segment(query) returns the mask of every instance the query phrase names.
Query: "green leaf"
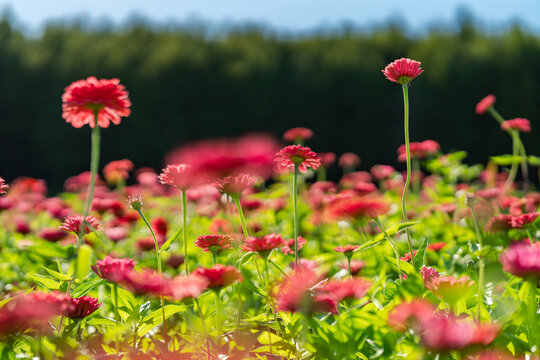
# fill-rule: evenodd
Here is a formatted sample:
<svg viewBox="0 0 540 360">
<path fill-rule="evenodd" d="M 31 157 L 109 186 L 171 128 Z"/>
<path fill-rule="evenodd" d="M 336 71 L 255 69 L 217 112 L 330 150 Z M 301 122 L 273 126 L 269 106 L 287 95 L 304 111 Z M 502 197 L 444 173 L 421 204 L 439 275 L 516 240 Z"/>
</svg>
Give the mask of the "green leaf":
<svg viewBox="0 0 540 360">
<path fill-rule="evenodd" d="M 79 297 L 84 296 L 93 289 L 106 281 L 103 278 L 91 281 L 85 282 L 79 285 L 74 289 L 72 293 L 72 297 Z"/>
<path fill-rule="evenodd" d="M 412 265 L 408 262 L 402 261 L 404 260 L 399 260 L 401 270 L 407 274 L 411 274 L 416 272 L 416 271 L 413 265 Z M 397 267 L 397 263 L 395 258 L 390 256 L 387 256 L 387 259 L 391 262 Z"/>
<path fill-rule="evenodd" d="M 66 258 L 68 254 L 67 249 L 60 246 L 56 244 L 47 242 L 44 242 L 38 245 L 34 245 L 27 247 L 27 250 L 34 253 L 44 257 L 55 257 Z"/>
<path fill-rule="evenodd" d="M 511 165 L 514 163 L 519 163 L 523 160 L 521 156 L 513 155 L 501 155 L 499 156 L 494 156 L 490 157 L 491 161 L 499 165 L 505 166 L 506 165 Z"/>
<path fill-rule="evenodd" d="M 60 281 L 68 281 L 72 279 L 67 275 L 65 275 L 61 273 L 47 268 L 48 267 L 44 267 L 42 268 L 46 271 L 56 279 Z"/>
<path fill-rule="evenodd" d="M 382 233 L 377 234 L 374 239 L 367 242 L 361 245 L 354 251 L 361 251 L 379 244 L 384 241 L 386 237 L 385 234 L 391 237 L 397 233 L 420 223 L 417 221 L 410 221 L 412 222 L 407 222 L 394 225 L 385 230 L 385 233 Z"/>
<path fill-rule="evenodd" d="M 140 327 L 138 332 L 138 336 L 141 337 L 145 335 L 155 327 L 163 321 L 162 308 L 154 311 L 145 317 L 144 317 L 142 322 L 144 325 Z M 184 305 L 167 305 L 164 307 L 165 315 L 165 319 L 167 319 L 173 315 L 186 309 Z"/>
<path fill-rule="evenodd" d="M 251 259 L 251 257 L 256 253 L 254 252 L 249 252 L 245 254 L 237 261 L 237 265 L 239 266 L 242 265 Z"/>
<path fill-rule="evenodd" d="M 160 247 L 160 252 L 163 252 L 168 250 L 172 242 L 176 240 L 176 239 L 179 235 L 180 234 L 183 227 L 182 226 Z"/>
<path fill-rule="evenodd" d="M 536 166 L 540 166 L 540 157 L 529 155 L 527 159 L 528 163 L 531 165 Z"/>
<path fill-rule="evenodd" d="M 426 255 L 426 251 L 428 244 L 428 238 L 426 237 L 419 248 L 417 253 L 414 257 L 414 265 L 417 271 L 418 271 L 424 266 L 425 266 Z"/>
<path fill-rule="evenodd" d="M 0 301 L 0 309 L 7 303 L 13 299 L 15 298 L 12 297 L 10 298 L 4 299 Z"/>
<path fill-rule="evenodd" d="M 92 248 L 86 244 L 82 244 L 79 248 L 77 259 L 77 268 L 76 266 L 77 272 L 76 277 L 79 279 L 84 279 L 88 274 L 90 270 L 91 257 L 93 252 Z"/>
<path fill-rule="evenodd" d="M 51 278 L 39 274 L 35 274 L 31 276 L 31 279 L 40 284 L 48 289 L 52 290 L 56 290 L 60 289 L 60 283 L 57 281 Z"/>
</svg>

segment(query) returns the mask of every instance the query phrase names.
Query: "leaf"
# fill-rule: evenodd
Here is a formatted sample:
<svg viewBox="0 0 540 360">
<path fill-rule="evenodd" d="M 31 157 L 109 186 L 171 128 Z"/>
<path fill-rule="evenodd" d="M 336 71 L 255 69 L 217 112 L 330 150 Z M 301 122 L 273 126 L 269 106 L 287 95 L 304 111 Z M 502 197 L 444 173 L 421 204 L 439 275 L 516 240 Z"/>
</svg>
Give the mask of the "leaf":
<svg viewBox="0 0 540 360">
<path fill-rule="evenodd" d="M 155 327 L 160 324 L 163 320 L 162 310 L 161 308 L 154 311 L 145 317 L 144 317 L 142 322 L 144 325 L 140 327 L 138 332 L 138 336 L 141 337 L 145 335 Z M 173 315 L 186 309 L 185 305 L 167 305 L 164 307 L 165 315 L 165 319 L 167 319 Z"/>
<path fill-rule="evenodd" d="M 425 267 L 426 250 L 428 245 L 428 238 L 426 237 L 420 246 L 417 253 L 414 257 L 414 262 L 415 268 L 418 272 L 424 265 Z"/>
<path fill-rule="evenodd" d="M 46 271 L 56 279 L 60 281 L 68 281 L 72 279 L 67 275 L 61 273 L 47 268 L 48 267 L 44 267 L 42 268 Z"/>
<path fill-rule="evenodd" d="M 382 242 L 386 239 L 386 234 L 389 238 L 397 233 L 420 223 L 417 221 L 413 221 L 411 222 L 407 222 L 394 225 L 385 230 L 385 232 L 377 234 L 374 239 L 367 242 L 361 245 L 354 251 L 361 251 L 371 247 L 377 245 Z"/>
<path fill-rule="evenodd" d="M 77 264 L 76 269 L 77 272 L 76 277 L 79 279 L 83 279 L 86 277 L 90 270 L 91 257 L 93 252 L 92 248 L 86 244 L 82 244 L 79 248 L 77 259 Z"/>
<path fill-rule="evenodd" d="M 407 274 L 411 274 L 416 272 L 414 267 L 408 262 L 402 261 L 404 260 L 399 260 L 399 265 L 400 263 L 401 270 Z M 387 256 L 387 259 L 391 262 L 397 267 L 397 264 L 396 259 L 390 256 Z"/>
<path fill-rule="evenodd" d="M 531 165 L 536 166 L 540 166 L 540 157 L 529 155 L 527 159 L 528 163 Z"/>
<path fill-rule="evenodd" d="M 40 284 L 48 289 L 52 290 L 56 290 L 60 289 L 60 283 L 57 281 L 51 278 L 39 274 L 35 274 L 31 276 L 31 279 Z"/>
<path fill-rule="evenodd" d="M 89 292 L 94 288 L 105 282 L 104 278 L 82 283 L 75 288 L 72 293 L 72 297 L 80 297 L 85 295 Z"/>
<path fill-rule="evenodd" d="M 251 259 L 251 257 L 256 253 L 254 252 L 249 252 L 245 254 L 237 261 L 237 265 L 239 266 L 242 265 Z"/>
<path fill-rule="evenodd" d="M 0 309 L 7 303 L 15 298 L 12 297 L 10 298 L 4 299 L 0 301 Z"/>
<path fill-rule="evenodd" d="M 60 247 L 59 245 L 52 243 L 44 242 L 38 245 L 34 245 L 27 247 L 27 250 L 36 254 L 40 255 L 44 257 L 55 257 L 66 258 L 68 254 L 67 248 Z"/>
<path fill-rule="evenodd" d="M 160 252 L 163 252 L 168 250 L 173 241 L 177 240 L 176 239 L 179 235 L 180 234 L 183 227 L 182 226 L 160 247 Z"/>
<path fill-rule="evenodd" d="M 116 322 L 113 320 L 109 318 L 98 316 L 96 316 L 86 322 L 88 325 L 92 325 L 97 326 L 97 325 L 114 326 L 116 325 Z"/>
</svg>

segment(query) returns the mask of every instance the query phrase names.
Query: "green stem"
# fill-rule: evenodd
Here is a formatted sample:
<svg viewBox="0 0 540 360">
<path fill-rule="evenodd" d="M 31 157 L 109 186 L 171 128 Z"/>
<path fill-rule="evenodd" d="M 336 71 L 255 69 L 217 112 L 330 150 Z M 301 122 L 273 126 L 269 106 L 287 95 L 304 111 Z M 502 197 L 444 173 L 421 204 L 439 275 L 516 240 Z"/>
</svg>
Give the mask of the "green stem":
<svg viewBox="0 0 540 360">
<path fill-rule="evenodd" d="M 298 168 L 299 168 L 298 164 L 294 164 L 293 183 L 293 200 L 294 222 L 293 224 L 294 228 L 294 243 L 295 265 L 295 272 L 297 272 L 299 259 L 298 258 L 298 207 L 297 190 L 298 192 L 297 186 Z"/>
<path fill-rule="evenodd" d="M 187 199 L 186 190 L 181 190 L 182 205 L 183 227 L 183 242 L 184 262 L 186 275 L 189 275 L 189 263 L 188 259 L 187 240 Z"/>
<path fill-rule="evenodd" d="M 321 165 L 317 171 L 317 180 L 318 182 L 322 182 L 326 180 L 326 167 L 322 166 Z"/>
<path fill-rule="evenodd" d="M 288 275 L 283 268 L 282 268 L 275 262 L 270 259 L 268 260 L 270 264 L 271 264 L 278 269 L 281 273 L 282 274 L 286 277 L 288 277 Z"/>
<path fill-rule="evenodd" d="M 114 298 L 114 307 L 115 319 L 118 325 L 120 324 L 120 317 L 118 307 L 118 286 L 115 282 L 113 286 Z M 119 350 L 119 345 L 118 338 L 115 338 L 115 348 L 118 354 Z"/>
<path fill-rule="evenodd" d="M 479 268 L 478 287 L 477 302 L 478 300 L 477 307 L 477 321 L 480 322 L 481 320 L 481 312 L 483 304 L 484 290 L 484 272 L 485 266 L 482 252 L 483 248 L 483 238 L 481 233 L 474 206 L 474 204 L 470 207 L 472 216 L 476 231 L 478 241 L 479 261 Z"/>
<path fill-rule="evenodd" d="M 530 228 L 526 228 L 527 233 L 531 244 L 532 246 L 535 243 L 536 239 L 532 232 L 531 232 Z"/>
<path fill-rule="evenodd" d="M 495 119 L 499 124 L 501 124 L 505 121 L 504 119 L 493 106 L 491 106 L 487 109 L 489 112 Z"/>
<path fill-rule="evenodd" d="M 374 220 L 381 231 L 391 246 L 394 252 L 396 260 L 396 262 L 398 270 L 398 275 L 401 283 L 403 280 L 401 274 L 400 258 L 399 253 L 394 242 L 391 238 L 386 232 L 377 216 Z"/>
<path fill-rule="evenodd" d="M 510 187 L 513 183 L 517 174 L 517 171 L 519 167 L 519 162 L 515 161 L 513 161 L 511 167 L 508 177 L 504 185 L 504 191 L 506 192 Z M 514 134 L 514 132 L 512 132 L 512 145 L 513 151 L 512 153 L 513 157 L 519 156 L 519 153 L 518 140 Z"/>
<path fill-rule="evenodd" d="M 527 163 L 527 156 L 523 143 L 520 138 L 519 132 L 517 132 L 516 137 L 518 143 L 518 147 L 521 158 L 521 163 L 522 175 L 524 183 L 523 184 L 524 188 L 524 192 L 528 192 L 529 186 L 528 166 Z"/>
<path fill-rule="evenodd" d="M 215 293 L 215 297 L 216 315 L 216 325 L 217 335 L 218 347 L 220 342 L 219 338 L 221 333 L 221 305 L 220 292 L 221 291 L 217 290 L 213 293 Z"/>
<path fill-rule="evenodd" d="M 347 256 L 348 269 L 349 277 L 350 278 L 352 278 L 351 263 L 351 258 L 352 258 L 351 256 Z"/>
<path fill-rule="evenodd" d="M 402 195 L 402 214 L 404 222 L 408 222 L 407 214 L 406 203 L 407 194 L 411 179 L 411 158 L 410 153 L 409 130 L 409 110 L 408 87 L 407 83 L 402 85 L 404 104 L 404 128 L 405 138 L 406 154 L 407 176 Z M 412 244 L 409 230 L 408 227 L 405 231 L 406 233 L 408 245 L 411 257 L 411 261 L 414 266 L 414 257 Z"/>
<path fill-rule="evenodd" d="M 244 234 L 245 240 L 248 240 L 249 236 L 248 229 L 247 229 L 245 217 L 243 212 L 240 200 L 240 198 L 236 196 L 237 197 L 233 197 L 235 203 L 238 211 L 242 228 Z"/>
<path fill-rule="evenodd" d="M 201 307 L 199 302 L 197 298 L 195 298 L 193 299 L 197 306 L 199 314 L 202 324 L 206 339 L 206 344 L 208 360 L 210 360 L 210 343 L 208 333 L 206 326 L 205 321 Z"/>
<path fill-rule="evenodd" d="M 138 335 L 138 322 L 134 324 L 133 344 L 133 353 L 136 355 L 138 351 L 137 347 Z"/>
<path fill-rule="evenodd" d="M 530 331 L 529 335 L 530 339 L 531 352 L 532 354 L 532 348 L 536 346 L 535 352 L 537 355 L 540 350 L 540 330 L 539 321 L 537 313 L 538 309 L 538 306 L 536 302 L 536 293 L 538 280 L 534 278 L 527 281 L 530 287 L 529 292 L 529 298 L 527 304 L 527 308 Z M 532 358 L 534 359 L 538 359 L 538 355 Z"/>
<path fill-rule="evenodd" d="M 213 267 L 214 266 L 217 264 L 217 252 L 212 252 Z"/>
</svg>

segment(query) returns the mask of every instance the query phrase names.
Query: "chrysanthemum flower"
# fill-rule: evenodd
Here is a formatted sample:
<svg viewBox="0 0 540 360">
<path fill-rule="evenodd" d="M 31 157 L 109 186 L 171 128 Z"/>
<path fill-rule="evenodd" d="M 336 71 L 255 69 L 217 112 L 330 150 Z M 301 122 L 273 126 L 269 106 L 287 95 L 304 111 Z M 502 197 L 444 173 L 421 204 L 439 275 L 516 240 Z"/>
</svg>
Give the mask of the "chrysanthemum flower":
<svg viewBox="0 0 540 360">
<path fill-rule="evenodd" d="M 408 327 L 418 328 L 420 324 L 424 323 L 434 315 L 436 309 L 434 305 L 423 299 L 415 299 L 409 302 L 403 302 L 394 307 L 390 312 L 388 316 L 387 322 L 390 327 L 397 331 L 404 332 Z"/>
<path fill-rule="evenodd" d="M 9 188 L 9 185 L 5 183 L 5 181 L 4 179 L 0 177 L 0 195 L 3 194 L 5 194 L 7 189 Z"/>
<path fill-rule="evenodd" d="M 80 319 L 86 317 L 90 315 L 98 309 L 101 305 L 101 303 L 98 303 L 98 299 L 88 296 L 83 296 L 78 298 L 72 298 L 71 303 L 73 304 L 73 308 L 65 312 L 65 316 L 72 319 Z"/>
<path fill-rule="evenodd" d="M 273 233 L 259 237 L 254 237 L 252 236 L 245 240 L 244 244 L 242 246 L 243 251 L 250 251 L 265 254 L 280 246 L 284 244 L 285 240 L 279 234 Z"/>
<path fill-rule="evenodd" d="M 243 278 L 239 271 L 233 266 L 227 266 L 218 264 L 211 268 L 204 268 L 200 267 L 196 269 L 193 273 L 193 275 L 198 276 L 202 276 L 208 280 L 208 288 L 218 290 L 222 288 L 232 284 L 243 280 Z"/>
<path fill-rule="evenodd" d="M 516 130 L 520 132 L 530 132 L 531 130 L 531 125 L 529 120 L 528 119 L 520 118 L 514 118 L 516 119 L 507 120 L 502 123 L 501 124 L 501 129 L 505 131 Z"/>
<path fill-rule="evenodd" d="M 526 243 L 518 243 L 509 247 L 505 252 L 501 254 L 500 260 L 503 266 L 503 270 L 516 276 L 523 278 L 535 278 L 540 279 L 540 243 L 534 243 L 533 245 Z"/>
<path fill-rule="evenodd" d="M 222 193 L 226 194 L 234 198 L 239 198 L 242 192 L 250 188 L 256 181 L 255 177 L 248 174 L 241 174 L 236 176 L 229 176 L 222 178 L 217 179 L 214 183 L 214 187 Z"/>
<path fill-rule="evenodd" d="M 64 238 L 68 235 L 66 232 L 61 229 L 55 228 L 44 228 L 39 232 L 38 236 L 43 239 L 50 242 L 55 242 L 60 240 Z"/>
<path fill-rule="evenodd" d="M 318 154 L 321 160 L 321 165 L 325 167 L 329 167 L 330 166 L 335 162 L 336 158 L 336 154 L 335 154 L 331 152 L 324 152 Z"/>
<path fill-rule="evenodd" d="M 291 145 L 282 149 L 276 154 L 275 161 L 278 166 L 282 169 L 293 169 L 296 165 L 298 168 L 301 172 L 306 172 L 308 167 L 312 167 L 313 169 L 317 169 L 321 164 L 319 156 L 308 147 L 304 147 L 300 145 Z"/>
<path fill-rule="evenodd" d="M 378 180 L 383 180 L 388 178 L 394 174 L 395 170 L 392 166 L 388 165 L 374 165 L 370 170 L 371 174 Z"/>
<path fill-rule="evenodd" d="M 81 227 L 83 223 L 83 216 L 79 215 L 69 216 L 64 219 L 64 221 L 60 227 L 60 229 L 65 231 L 72 232 L 76 234 L 79 234 Z M 84 227 L 84 233 L 87 234 L 96 231 L 103 229 L 98 219 L 92 216 L 86 216 L 86 223 Z"/>
<path fill-rule="evenodd" d="M 406 252 L 404 256 L 400 258 L 401 260 L 407 262 L 411 261 L 411 255 L 409 251 L 407 254 Z M 417 256 L 416 255 L 418 251 L 419 250 L 414 250 L 413 252 L 413 256 Z"/>
<path fill-rule="evenodd" d="M 125 180 L 129 177 L 129 172 L 134 169 L 134 164 L 128 159 L 123 159 L 121 160 L 111 161 L 104 167 L 103 172 L 104 176 L 106 180 L 109 184 L 116 184 L 120 181 Z"/>
<path fill-rule="evenodd" d="M 187 190 L 190 187 L 201 183 L 201 177 L 196 175 L 194 170 L 191 165 L 183 164 L 178 165 L 169 165 L 161 171 L 163 172 L 159 175 L 159 179 L 162 184 L 166 184 L 177 188 L 183 191 Z"/>
<path fill-rule="evenodd" d="M 356 249 L 360 247 L 359 245 L 352 245 L 348 244 L 350 245 L 340 246 L 334 248 L 334 251 L 343 253 L 344 254 L 347 256 L 350 256 Z"/>
<path fill-rule="evenodd" d="M 100 277 L 106 280 L 113 282 L 119 282 L 124 276 L 126 274 L 132 271 L 136 263 L 131 259 L 126 258 L 118 259 L 112 258 L 111 256 L 107 256 L 102 260 L 97 262 L 95 266 L 92 266 L 93 271 Z"/>
<path fill-rule="evenodd" d="M 433 268 L 429 267 L 424 267 L 420 270 L 420 274 L 422 275 L 424 283 L 425 284 L 431 281 L 432 279 L 440 277 L 439 276 L 439 274 L 437 270 Z"/>
<path fill-rule="evenodd" d="M 359 182 L 354 185 L 354 189 L 357 194 L 363 196 L 377 191 L 377 187 L 372 183 L 364 182 Z"/>
<path fill-rule="evenodd" d="M 283 254 L 288 255 L 294 254 L 294 249 L 295 243 L 294 239 L 287 239 L 289 240 L 284 240 L 284 244 L 280 249 Z M 297 244 L 298 250 L 301 250 L 306 241 L 303 237 L 299 236 L 297 239 Z"/>
<path fill-rule="evenodd" d="M 384 70 L 382 70 L 383 73 L 388 80 L 401 84 L 407 84 L 423 72 L 423 71 L 420 67 L 421 63 L 417 61 L 406 58 L 401 58 L 387 65 Z"/>
<path fill-rule="evenodd" d="M 295 143 L 302 142 L 309 139 L 313 137 L 313 131 L 307 128 L 303 127 L 295 127 L 297 128 L 292 128 L 286 131 L 283 135 L 283 139 L 286 141 Z"/>
<path fill-rule="evenodd" d="M 346 299 L 361 299 L 366 295 L 367 291 L 371 285 L 368 281 L 358 278 L 353 279 L 349 279 L 341 281 L 335 280 L 330 281 L 322 286 L 321 291 L 328 293 L 334 300 L 338 303 Z"/>
<path fill-rule="evenodd" d="M 472 291 L 475 283 L 466 276 L 458 278 L 451 276 L 434 276 L 433 274 L 425 284 L 426 288 L 430 290 L 437 297 L 449 303 L 456 303 L 459 299 L 464 297 Z"/>
<path fill-rule="evenodd" d="M 330 215 L 335 218 L 343 219 L 354 218 L 352 219 L 369 218 L 373 218 L 385 214 L 389 209 L 388 204 L 379 199 L 358 197 L 347 197 L 343 198 L 337 198 L 331 202 L 328 210 Z"/>
<path fill-rule="evenodd" d="M 338 163 L 339 167 L 344 168 L 355 168 L 359 166 L 361 162 L 361 160 L 359 156 L 353 153 L 349 152 L 342 154 L 339 158 Z"/>
<path fill-rule="evenodd" d="M 423 159 L 440 151 L 440 144 L 433 140 L 426 140 L 422 142 L 410 142 L 410 154 L 412 159 Z M 397 151 L 398 155 L 398 161 L 402 162 L 406 162 L 406 147 L 404 144 L 399 147 Z"/>
<path fill-rule="evenodd" d="M 141 271 L 133 271 L 123 272 L 122 275 L 119 279 L 119 284 L 131 292 L 138 295 L 146 295 L 159 296 L 168 294 L 170 283 L 170 279 L 164 277 L 160 274 L 151 270 L 146 269 Z"/>
<path fill-rule="evenodd" d="M 143 198 L 142 194 L 138 194 L 136 195 L 132 195 L 128 196 L 127 201 L 128 205 L 134 210 L 138 211 L 142 208 L 143 204 Z"/>
<path fill-rule="evenodd" d="M 199 236 L 195 242 L 195 246 L 196 246 L 202 249 L 202 251 L 207 252 L 209 251 L 213 253 L 218 253 L 226 249 L 232 249 L 232 238 L 227 235 L 213 234 L 207 235 Z"/>
<path fill-rule="evenodd" d="M 63 117 L 67 122 L 72 124 L 75 128 L 79 128 L 87 124 L 94 128 L 94 116 L 97 112 L 98 126 L 107 128 L 111 121 L 116 125 L 120 124 L 122 117 L 129 116 L 131 103 L 128 97 L 128 93 L 118 79 L 98 79 L 94 77 L 89 77 L 85 80 L 76 81 L 67 87 L 62 97 L 63 103 Z"/>
<path fill-rule="evenodd" d="M 171 255 L 170 255 L 166 262 L 167 265 L 172 268 L 175 269 L 179 268 L 185 261 L 185 257 L 181 255 L 177 254 L 173 254 Z"/>
<path fill-rule="evenodd" d="M 490 94 L 491 95 L 488 95 L 479 102 L 476 106 L 476 113 L 478 114 L 482 114 L 491 107 L 492 107 L 496 100 L 495 96 Z"/>
<path fill-rule="evenodd" d="M 506 214 L 502 214 L 492 217 L 488 224 L 486 226 L 486 231 L 493 233 L 501 231 L 505 231 L 511 229 L 520 229 L 535 221 L 539 214 L 540 213 L 529 213 L 525 214 L 516 215 Z"/>
<path fill-rule="evenodd" d="M 207 288 L 209 281 L 205 277 L 191 274 L 193 275 L 187 276 L 178 276 L 171 279 L 169 288 L 169 292 L 167 295 L 172 297 L 177 300 L 182 300 L 186 298 L 196 298 Z"/>
</svg>

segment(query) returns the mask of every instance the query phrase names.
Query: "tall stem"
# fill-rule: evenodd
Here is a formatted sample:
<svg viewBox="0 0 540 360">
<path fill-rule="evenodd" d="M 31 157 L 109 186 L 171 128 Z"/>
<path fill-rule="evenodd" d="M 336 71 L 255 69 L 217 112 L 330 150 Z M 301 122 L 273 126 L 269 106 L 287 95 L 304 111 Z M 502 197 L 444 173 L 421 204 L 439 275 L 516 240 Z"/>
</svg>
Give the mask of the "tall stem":
<svg viewBox="0 0 540 360">
<path fill-rule="evenodd" d="M 481 312 L 483 304 L 484 286 L 484 270 L 485 266 L 482 252 L 483 248 L 483 238 L 480 229 L 475 210 L 473 203 L 470 207 L 473 220 L 475 226 L 479 249 L 478 247 L 478 251 L 480 252 L 479 259 L 479 268 L 478 287 L 477 302 L 478 300 L 477 307 L 477 319 L 480 323 L 481 317 Z"/>
<path fill-rule="evenodd" d="M 248 230 L 246 226 L 246 222 L 239 197 L 235 197 L 232 199 L 234 199 L 239 215 L 242 228 L 244 234 L 245 240 L 248 240 L 249 236 Z"/>
<path fill-rule="evenodd" d="M 295 273 L 298 268 L 298 260 L 299 262 L 298 255 L 298 205 L 297 194 L 298 190 L 297 188 L 298 168 L 299 168 L 298 164 L 294 164 L 293 183 L 293 200 L 294 222 L 293 224 L 294 228 L 294 243 L 295 265 Z"/>
<path fill-rule="evenodd" d="M 114 297 L 114 304 L 115 310 L 114 308 L 115 319 L 118 326 L 120 323 L 120 317 L 118 307 L 118 284 L 114 283 L 113 287 Z M 115 338 L 115 347 L 117 352 L 119 352 L 119 345 L 118 338 Z"/>
<path fill-rule="evenodd" d="M 536 302 L 536 295 L 538 280 L 534 278 L 528 281 L 530 289 L 529 290 L 529 298 L 527 304 L 527 308 L 529 324 L 529 338 L 530 336 L 529 342 L 531 346 L 531 354 L 534 347 L 535 349 L 535 353 L 531 359 L 539 359 L 540 357 L 538 354 L 540 351 L 540 330 L 539 321 L 537 313 L 538 309 L 538 306 Z"/>
<path fill-rule="evenodd" d="M 521 157 L 521 163 L 522 175 L 524 183 L 523 182 L 524 189 L 523 187 L 524 192 L 528 192 L 529 186 L 529 179 L 528 172 L 527 157 L 525 149 L 523 143 L 520 138 L 519 133 L 518 134 L 517 132 L 516 137 L 518 144 L 518 150 Z"/>
<path fill-rule="evenodd" d="M 379 220 L 378 218 L 374 218 L 374 220 L 381 231 L 391 246 L 394 252 L 396 260 L 396 264 L 398 269 L 398 275 L 401 283 L 403 280 L 401 273 L 400 258 L 399 253 L 394 242 L 391 238 L 386 232 Z"/>
<path fill-rule="evenodd" d="M 504 190 L 505 192 L 510 188 L 514 181 L 519 167 L 519 162 L 515 161 L 512 161 L 512 163 L 510 171 L 507 179 L 504 185 Z M 513 150 L 512 153 L 513 157 L 515 157 L 519 156 L 519 150 L 518 141 L 519 141 L 516 137 L 516 136 L 513 130 L 512 135 L 512 146 Z"/>
<path fill-rule="evenodd" d="M 183 227 L 183 242 L 184 262 L 186 275 L 189 275 L 189 265 L 187 247 L 187 201 L 186 190 L 181 190 L 182 205 Z"/>
<path fill-rule="evenodd" d="M 155 244 L 155 248 L 156 258 L 158 268 L 158 272 L 161 278 L 163 276 L 162 271 L 161 259 L 160 254 L 159 244 L 154 231 L 150 224 L 144 215 L 141 209 L 139 209 L 138 212 L 145 223 L 149 229 L 151 233 Z M 164 341 L 167 347 L 168 345 L 168 337 L 166 323 L 166 319 L 164 307 L 164 302 L 163 295 L 160 295 L 160 300 L 162 313 L 163 333 Z"/>
<path fill-rule="evenodd" d="M 405 184 L 402 195 L 402 211 L 403 221 L 406 222 L 408 221 L 407 215 L 406 202 L 407 194 L 411 179 L 411 158 L 410 153 L 409 130 L 409 110 L 408 87 L 407 83 L 402 85 L 404 104 L 404 131 L 405 135 L 406 155 L 407 175 Z M 409 230 L 407 227 L 406 232 L 408 245 L 411 257 L 411 261 L 414 265 L 414 257 L 411 239 Z"/>
<path fill-rule="evenodd" d="M 221 333 L 221 307 L 220 290 L 216 290 L 214 291 L 215 295 L 216 315 L 216 323 L 217 337 L 218 347 L 220 342 L 219 338 Z"/>
</svg>

